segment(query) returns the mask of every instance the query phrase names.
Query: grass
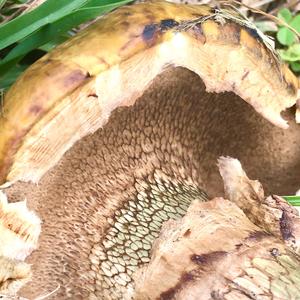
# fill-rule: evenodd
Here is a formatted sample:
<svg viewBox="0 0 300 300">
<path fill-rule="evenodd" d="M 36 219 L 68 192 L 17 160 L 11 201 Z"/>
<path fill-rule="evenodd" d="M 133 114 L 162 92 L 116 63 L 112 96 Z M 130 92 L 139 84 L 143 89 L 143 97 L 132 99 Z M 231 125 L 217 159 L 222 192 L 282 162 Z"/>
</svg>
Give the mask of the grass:
<svg viewBox="0 0 300 300">
<path fill-rule="evenodd" d="M 246 18 L 247 18 L 253 23 L 264 33 L 271 37 L 280 57 L 291 69 L 298 77 L 300 74 L 300 0 L 247 0 L 220 0 L 217 2 L 224 6 L 236 7 L 236 5 Z M 209 1 L 213 4 L 213 0 Z"/>
<path fill-rule="evenodd" d="M 300 206 L 300 196 L 283 196 L 284 199 L 292 205 L 295 206 Z"/>
<path fill-rule="evenodd" d="M 0 14 L 1 18 L 0 31 L 0 90 L 6 90 L 27 67 L 40 57 L 57 45 L 63 42 L 74 34 L 74 28 L 97 17 L 131 1 L 132 0 L 49 0 L 43 1 L 39 0 L 39 6 L 36 1 L 20 0 L 11 1 L 5 0 L 0 0 Z M 36 7 L 31 10 L 32 6 Z"/>
</svg>

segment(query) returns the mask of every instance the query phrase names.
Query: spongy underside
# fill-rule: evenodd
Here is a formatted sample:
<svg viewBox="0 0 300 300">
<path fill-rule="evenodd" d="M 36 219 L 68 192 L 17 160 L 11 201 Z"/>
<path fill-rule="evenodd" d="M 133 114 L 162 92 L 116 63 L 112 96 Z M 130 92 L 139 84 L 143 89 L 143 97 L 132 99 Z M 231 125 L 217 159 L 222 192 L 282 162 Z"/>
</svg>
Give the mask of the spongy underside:
<svg viewBox="0 0 300 300">
<path fill-rule="evenodd" d="M 78 142 L 72 149 L 68 151 L 55 168 L 45 175 L 38 185 L 18 183 L 8 190 L 10 197 L 18 199 L 26 197 L 29 205 L 43 219 L 43 227 L 39 249 L 31 255 L 28 262 L 33 263 L 33 282 L 25 287 L 22 295 L 30 298 L 52 291 L 60 284 L 59 292 L 52 299 L 85 299 L 92 295 L 100 298 L 103 288 L 110 289 L 109 283 L 104 284 L 101 256 L 105 251 L 103 244 L 111 228 L 117 228 L 115 237 L 119 239 L 117 222 L 131 210 L 129 200 L 134 202 L 132 209 L 137 220 L 145 207 L 138 209 L 137 204 L 147 198 L 150 217 L 154 215 L 153 200 L 155 205 L 155 187 L 165 206 L 181 207 L 182 200 L 176 191 L 176 187 L 194 189 L 196 194 L 190 193 L 190 201 L 194 197 L 201 197 L 201 190 L 205 191 L 210 197 L 223 195 L 223 189 L 216 163 L 219 156 L 223 155 L 238 158 L 251 178 L 260 180 L 268 192 L 281 195 L 294 193 L 299 187 L 300 153 L 300 143 L 299 126 L 292 121 L 292 113 L 287 112 L 285 117 L 290 120 L 290 127 L 287 131 L 276 127 L 257 114 L 252 107 L 232 93 L 206 93 L 204 84 L 196 74 L 183 68 L 171 68 L 162 73 L 138 101 L 131 107 L 120 107 L 111 114 L 109 121 L 102 129 Z M 141 229 L 148 228 L 153 219 L 144 217 Z M 125 246 L 133 231 L 128 229 L 121 244 Z M 171 190 L 170 196 L 166 196 L 166 190 Z M 115 253 L 117 258 L 126 254 Z M 145 250 L 143 243 L 138 249 Z M 170 204 L 173 197 L 175 204 Z M 158 224 L 164 221 L 161 217 Z M 140 264 L 142 259 L 136 258 Z"/>
</svg>

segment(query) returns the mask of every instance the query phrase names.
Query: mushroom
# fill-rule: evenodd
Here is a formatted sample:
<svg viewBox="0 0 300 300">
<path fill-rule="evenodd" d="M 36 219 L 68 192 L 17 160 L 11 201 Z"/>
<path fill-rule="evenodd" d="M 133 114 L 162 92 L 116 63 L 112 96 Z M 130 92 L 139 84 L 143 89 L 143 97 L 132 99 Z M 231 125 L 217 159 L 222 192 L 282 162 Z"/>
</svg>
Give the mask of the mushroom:
<svg viewBox="0 0 300 300">
<path fill-rule="evenodd" d="M 26 260 L 32 267 L 32 281 L 21 289 L 21 295 L 31 299 L 59 288 L 53 297 L 57 299 L 124 299 L 134 294 L 134 273 L 150 260 L 150 250 L 163 222 L 183 216 L 194 199 L 204 201 L 223 194 L 223 183 L 216 164 L 219 155 L 237 157 L 251 176 L 260 179 L 267 193 L 283 194 L 292 193 L 299 189 L 300 149 L 299 125 L 295 121 L 298 81 L 285 65 L 280 63 L 268 39 L 235 12 L 201 5 L 187 5 L 156 1 L 122 7 L 107 15 L 43 57 L 26 70 L 6 95 L 0 125 L 0 182 L 10 200 L 27 199 L 27 205 L 42 219 L 42 232 L 39 239 L 39 247 Z"/>
</svg>

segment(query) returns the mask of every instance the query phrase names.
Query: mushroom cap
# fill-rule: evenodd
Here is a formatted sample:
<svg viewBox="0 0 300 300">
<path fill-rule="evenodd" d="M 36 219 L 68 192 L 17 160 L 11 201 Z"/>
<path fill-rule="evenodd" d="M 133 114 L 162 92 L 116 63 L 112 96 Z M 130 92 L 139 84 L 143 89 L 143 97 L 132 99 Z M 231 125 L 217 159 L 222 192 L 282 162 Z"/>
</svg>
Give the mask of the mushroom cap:
<svg viewBox="0 0 300 300">
<path fill-rule="evenodd" d="M 60 163 L 43 177 L 39 185 L 16 183 L 7 192 L 10 199 L 27 198 L 30 209 L 34 209 L 43 221 L 43 230 L 39 242 L 39 248 L 28 258 L 33 267 L 33 282 L 22 291 L 31 299 L 43 289 L 51 291 L 59 285 L 58 297 L 62 299 L 67 295 L 80 298 L 98 297 L 111 299 L 132 291 L 132 272 L 149 258 L 151 245 L 165 219 L 183 215 L 188 204 L 193 198 L 205 199 L 204 190 L 209 194 L 220 193 L 220 179 L 216 173 L 216 158 L 221 154 L 239 157 L 246 167 L 262 175 L 271 184 L 267 187 L 273 191 L 291 191 L 298 186 L 299 154 L 299 128 L 287 112 L 286 117 L 291 118 L 290 130 L 285 131 L 270 124 L 253 111 L 240 97 L 250 104 L 259 113 L 279 127 L 286 128 L 287 124 L 280 115 L 281 111 L 295 104 L 297 85 L 295 78 L 278 60 L 266 38 L 233 11 L 200 6 L 181 5 L 164 2 L 148 2 L 121 8 L 103 18 L 38 61 L 26 71 L 6 95 L 0 133 L 0 176 L 3 183 L 14 182 L 18 180 L 37 181 L 62 158 Z M 94 134 L 84 138 L 62 157 L 75 142 L 96 130 Z M 116 258 L 123 264 L 126 268 L 117 265 Z"/>
<path fill-rule="evenodd" d="M 252 105 L 256 111 L 276 125 L 287 129 L 287 124 L 280 115 L 281 111 L 296 104 L 298 84 L 297 80 L 287 67 L 281 64 L 257 30 L 242 20 L 236 13 L 201 5 L 187 5 L 156 1 L 123 7 L 105 16 L 88 28 L 61 45 L 29 67 L 6 94 L 4 105 L 4 113 L 0 120 L 0 183 L 13 182 L 21 180 L 37 182 L 45 173 L 57 163 L 62 156 L 77 140 L 103 126 L 111 113 L 116 107 L 132 105 L 158 74 L 162 72 L 167 65 L 182 66 L 198 74 L 205 83 L 207 91 L 216 92 L 232 91 Z"/>
</svg>

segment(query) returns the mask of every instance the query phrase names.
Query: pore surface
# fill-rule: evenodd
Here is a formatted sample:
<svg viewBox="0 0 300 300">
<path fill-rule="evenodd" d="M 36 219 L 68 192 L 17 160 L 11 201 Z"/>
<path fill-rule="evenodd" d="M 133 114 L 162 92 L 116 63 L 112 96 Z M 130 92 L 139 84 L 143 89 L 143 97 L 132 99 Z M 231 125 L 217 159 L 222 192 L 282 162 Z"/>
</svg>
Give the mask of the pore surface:
<svg viewBox="0 0 300 300">
<path fill-rule="evenodd" d="M 223 192 L 221 180 L 217 170 L 216 159 L 221 155 L 229 155 L 240 159 L 251 177 L 260 179 L 267 189 L 275 193 L 292 193 L 298 188 L 297 173 L 300 167 L 299 137 L 296 133 L 297 125 L 292 124 L 290 130 L 286 131 L 275 127 L 262 118 L 247 104 L 232 93 L 208 94 L 199 76 L 183 68 L 171 68 L 161 74 L 133 107 L 120 107 L 113 112 L 108 123 L 94 134 L 83 139 L 67 152 L 58 165 L 43 178 L 38 186 L 27 184 L 17 184 L 7 192 L 14 198 L 26 197 L 29 205 L 44 220 L 39 249 L 31 255 L 29 262 L 33 264 L 33 281 L 25 287 L 22 295 L 30 298 L 52 291 L 59 285 L 61 289 L 52 297 L 56 299 L 86 299 L 90 297 L 121 299 L 123 294 L 131 290 L 132 275 L 136 268 L 149 260 L 149 254 L 152 242 L 157 235 L 162 222 L 169 218 L 176 218 L 183 215 L 190 202 L 196 198 L 205 200 L 205 192 L 212 196 L 219 195 Z"/>
</svg>

